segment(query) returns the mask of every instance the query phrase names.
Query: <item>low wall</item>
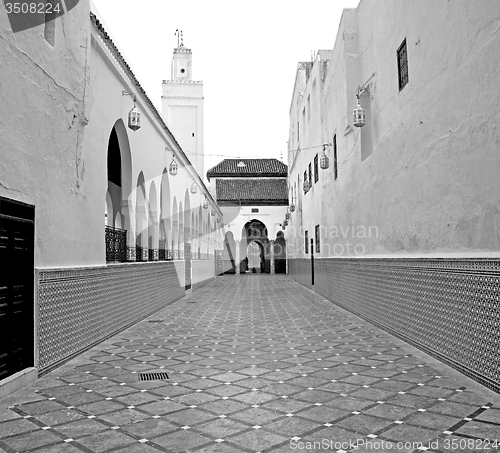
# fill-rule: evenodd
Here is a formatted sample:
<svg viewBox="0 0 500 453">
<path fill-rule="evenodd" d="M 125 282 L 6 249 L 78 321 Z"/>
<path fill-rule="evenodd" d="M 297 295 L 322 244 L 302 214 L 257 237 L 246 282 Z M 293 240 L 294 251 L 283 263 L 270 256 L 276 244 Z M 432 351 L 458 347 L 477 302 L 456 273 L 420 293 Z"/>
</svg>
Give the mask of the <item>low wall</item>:
<svg viewBox="0 0 500 453">
<path fill-rule="evenodd" d="M 37 366 L 39 375 L 44 374 L 76 355 L 179 299 L 184 296 L 184 261 L 173 262 L 162 262 L 116 264 L 100 267 L 49 269 L 40 269 L 36 271 L 37 289 Z"/>
<path fill-rule="evenodd" d="M 197 289 L 211 281 L 215 278 L 215 264 L 214 260 L 194 260 L 191 262 L 192 266 L 192 284 L 193 290 Z"/>
<path fill-rule="evenodd" d="M 336 304 L 375 324 L 455 368 L 496 392 L 500 392 L 500 332 L 498 328 L 500 324 L 500 260 L 494 259 L 355 258 L 315 259 L 315 291 Z M 307 281 L 311 271 L 303 265 L 303 260 L 290 260 L 291 276 L 299 282 Z"/>
</svg>

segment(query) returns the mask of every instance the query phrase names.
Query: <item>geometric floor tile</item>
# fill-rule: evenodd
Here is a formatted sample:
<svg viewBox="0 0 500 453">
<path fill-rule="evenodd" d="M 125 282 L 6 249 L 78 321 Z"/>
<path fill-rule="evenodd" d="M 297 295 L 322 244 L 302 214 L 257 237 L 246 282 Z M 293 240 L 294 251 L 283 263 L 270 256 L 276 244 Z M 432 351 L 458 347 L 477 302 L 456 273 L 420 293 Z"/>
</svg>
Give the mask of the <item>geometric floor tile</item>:
<svg viewBox="0 0 500 453">
<path fill-rule="evenodd" d="M 487 391 L 477 392 L 459 378 L 448 376 L 444 365 L 436 369 L 435 361 L 413 350 L 387 333 L 343 310 L 284 275 L 223 276 L 139 323 L 101 343 L 19 391 L 0 401 L 0 453 L 20 451 L 46 453 L 100 452 L 121 453 L 182 451 L 216 453 L 307 451 L 307 442 L 330 440 L 347 442 L 406 441 L 439 441 L 438 451 L 445 452 L 445 439 L 459 441 L 500 436 L 500 412 L 497 395 Z M 139 381 L 138 372 L 168 372 L 168 379 Z"/>
</svg>

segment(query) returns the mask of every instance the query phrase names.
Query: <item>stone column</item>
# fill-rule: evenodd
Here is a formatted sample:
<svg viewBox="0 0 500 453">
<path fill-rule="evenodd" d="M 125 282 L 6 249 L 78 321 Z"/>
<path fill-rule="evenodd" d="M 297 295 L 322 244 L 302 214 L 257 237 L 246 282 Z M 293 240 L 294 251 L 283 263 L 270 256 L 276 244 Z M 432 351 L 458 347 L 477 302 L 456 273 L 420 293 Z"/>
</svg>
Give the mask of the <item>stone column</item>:
<svg viewBox="0 0 500 453">
<path fill-rule="evenodd" d="M 127 261 L 136 261 L 136 247 L 135 224 L 134 205 L 128 200 L 122 200 L 121 207 L 121 213 L 123 216 L 123 221 L 122 228 L 127 230 Z"/>
<path fill-rule="evenodd" d="M 235 241 L 235 256 L 236 274 L 240 274 L 240 241 Z"/>
<path fill-rule="evenodd" d="M 274 245 L 275 241 L 271 239 L 270 244 L 270 272 L 271 274 L 275 274 L 275 266 L 274 249 Z"/>
<path fill-rule="evenodd" d="M 159 251 L 158 253 L 159 245 L 159 224 L 158 215 L 156 211 L 150 211 L 151 221 L 151 228 L 148 228 L 148 235 L 151 231 L 152 243 L 152 247 L 153 252 L 152 253 L 154 262 L 159 260 Z"/>
</svg>

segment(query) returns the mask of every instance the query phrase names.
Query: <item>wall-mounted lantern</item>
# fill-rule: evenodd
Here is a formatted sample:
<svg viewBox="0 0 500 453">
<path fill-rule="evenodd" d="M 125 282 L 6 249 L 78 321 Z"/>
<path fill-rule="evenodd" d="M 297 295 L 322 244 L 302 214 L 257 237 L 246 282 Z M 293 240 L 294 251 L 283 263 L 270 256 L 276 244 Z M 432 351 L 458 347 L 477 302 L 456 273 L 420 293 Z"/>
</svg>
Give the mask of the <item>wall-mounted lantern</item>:
<svg viewBox="0 0 500 453">
<path fill-rule="evenodd" d="M 311 187 L 311 184 L 306 176 L 304 180 L 303 187 L 304 194 L 305 193 L 307 193 Z"/>
<path fill-rule="evenodd" d="M 285 219 L 288 220 L 290 219 L 290 211 L 289 213 L 288 209 L 285 215 Z"/>
<path fill-rule="evenodd" d="M 356 91 L 357 105 L 353 113 L 353 123 L 355 127 L 362 127 L 366 124 L 365 119 L 365 111 L 360 104 L 359 99 L 360 95 L 364 90 L 366 88 L 358 87 Z"/>
<path fill-rule="evenodd" d="M 172 160 L 169 166 L 169 174 L 172 176 L 176 176 L 178 173 L 178 165 L 175 160 L 175 157 L 173 149 L 172 152 Z M 164 148 L 168 151 L 169 150 L 168 146 L 167 148 Z"/>
<path fill-rule="evenodd" d="M 141 114 L 139 110 L 136 105 L 136 95 L 133 93 L 126 91 L 122 91 L 122 95 L 127 96 L 133 96 L 133 99 L 134 105 L 131 111 L 129 112 L 128 117 L 128 126 L 131 130 L 136 131 L 141 128 L 141 124 L 140 120 Z"/>
<path fill-rule="evenodd" d="M 292 202 L 289 207 L 289 211 L 292 213 L 294 212 L 296 208 L 295 205 L 295 198 L 292 193 Z"/>
<path fill-rule="evenodd" d="M 219 215 L 217 218 L 217 223 L 221 223 L 221 219 Z"/>
<path fill-rule="evenodd" d="M 320 157 L 320 168 L 324 170 L 328 169 L 329 167 L 329 159 L 327 155 L 326 154 L 326 146 L 330 146 L 325 144 L 323 146 L 323 151 L 321 156 Z"/>
</svg>

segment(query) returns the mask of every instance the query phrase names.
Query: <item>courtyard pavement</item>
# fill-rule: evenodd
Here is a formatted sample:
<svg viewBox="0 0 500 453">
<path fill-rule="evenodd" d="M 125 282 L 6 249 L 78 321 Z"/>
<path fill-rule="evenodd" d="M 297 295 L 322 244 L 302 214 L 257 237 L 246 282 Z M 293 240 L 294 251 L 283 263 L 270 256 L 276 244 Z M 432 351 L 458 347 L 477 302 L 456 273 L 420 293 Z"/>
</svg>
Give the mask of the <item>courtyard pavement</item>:
<svg viewBox="0 0 500 453">
<path fill-rule="evenodd" d="M 0 401 L 0 452 L 122 452 L 287 452 L 350 451 L 358 444 L 358 451 L 408 452 L 428 448 L 432 451 L 496 451 L 494 441 L 500 438 L 500 395 L 491 392 L 372 325 L 338 307 L 284 275 L 252 275 L 224 276 L 88 351 L 25 388 Z M 151 380 L 141 382 L 142 373 L 154 373 Z"/>
</svg>

